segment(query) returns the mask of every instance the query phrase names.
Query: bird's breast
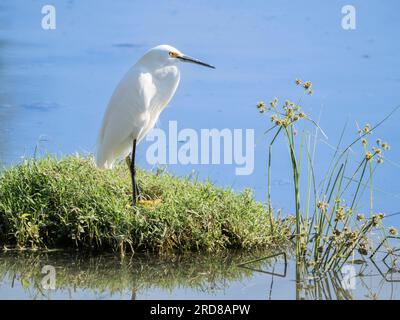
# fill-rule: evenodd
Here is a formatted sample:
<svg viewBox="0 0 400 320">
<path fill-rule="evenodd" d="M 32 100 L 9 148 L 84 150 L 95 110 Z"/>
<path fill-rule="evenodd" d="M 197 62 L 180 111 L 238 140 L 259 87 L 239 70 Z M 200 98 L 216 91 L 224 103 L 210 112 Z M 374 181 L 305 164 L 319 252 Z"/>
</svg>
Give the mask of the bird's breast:
<svg viewBox="0 0 400 320">
<path fill-rule="evenodd" d="M 152 101 L 152 112 L 159 114 L 167 105 L 170 101 L 174 95 L 179 84 L 180 78 L 180 74 L 178 68 L 174 66 L 169 66 L 156 70 L 153 74 L 153 82 L 156 88 L 156 93 Z"/>
</svg>

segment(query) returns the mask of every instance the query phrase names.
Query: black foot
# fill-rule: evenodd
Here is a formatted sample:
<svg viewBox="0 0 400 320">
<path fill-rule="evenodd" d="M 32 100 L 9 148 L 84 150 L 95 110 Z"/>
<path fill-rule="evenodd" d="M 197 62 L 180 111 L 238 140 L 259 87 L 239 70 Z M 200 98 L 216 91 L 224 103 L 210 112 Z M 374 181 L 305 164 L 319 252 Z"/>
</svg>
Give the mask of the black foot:
<svg viewBox="0 0 400 320">
<path fill-rule="evenodd" d="M 136 206 L 137 202 L 141 200 L 144 200 L 144 197 L 143 197 L 139 187 L 138 186 L 136 182 L 134 187 L 135 189 L 135 191 L 133 197 L 133 206 Z"/>
</svg>

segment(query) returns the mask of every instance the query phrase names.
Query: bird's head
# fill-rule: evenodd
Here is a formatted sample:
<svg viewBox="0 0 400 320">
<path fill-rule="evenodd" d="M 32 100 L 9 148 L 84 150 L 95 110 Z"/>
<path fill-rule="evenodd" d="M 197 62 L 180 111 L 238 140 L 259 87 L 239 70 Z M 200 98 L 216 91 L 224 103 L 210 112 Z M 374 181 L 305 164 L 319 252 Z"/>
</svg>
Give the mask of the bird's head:
<svg viewBox="0 0 400 320">
<path fill-rule="evenodd" d="M 214 69 L 215 67 L 199 60 L 186 55 L 177 49 L 169 45 L 160 45 L 151 49 L 145 54 L 141 60 L 151 64 L 155 64 L 161 66 L 175 65 L 182 62 L 191 63 L 200 65 Z"/>
</svg>

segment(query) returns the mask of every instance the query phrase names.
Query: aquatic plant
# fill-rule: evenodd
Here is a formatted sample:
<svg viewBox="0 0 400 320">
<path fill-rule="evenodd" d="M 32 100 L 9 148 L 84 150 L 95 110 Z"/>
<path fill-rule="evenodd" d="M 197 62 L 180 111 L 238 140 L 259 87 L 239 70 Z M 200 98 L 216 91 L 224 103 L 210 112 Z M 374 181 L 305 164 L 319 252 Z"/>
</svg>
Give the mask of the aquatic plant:
<svg viewBox="0 0 400 320">
<path fill-rule="evenodd" d="M 268 115 L 272 126 L 265 133 L 272 133 L 272 138 L 269 144 L 268 161 L 268 174 L 267 189 L 269 214 L 273 215 L 271 195 L 272 147 L 279 137 L 283 136 L 288 148 L 294 189 L 295 217 L 295 229 L 293 235 L 296 247 L 297 264 L 304 266 L 305 271 L 321 272 L 340 269 L 356 251 L 361 255 L 367 255 L 371 248 L 370 233 L 375 229 L 380 228 L 385 236 L 386 232 L 382 222 L 385 215 L 375 211 L 373 204 L 373 178 L 377 166 L 383 163 L 384 157 L 384 152 L 390 149 L 389 144 L 378 139 L 372 148 L 368 148 L 368 139 L 374 130 L 382 124 L 396 109 L 387 117 L 372 128 L 369 124 L 358 130 L 358 136 L 348 146 L 342 147 L 342 142 L 346 127 L 343 129 L 326 174 L 318 184 L 314 170 L 316 146 L 318 135 L 325 135 L 318 123 L 311 119 L 302 109 L 300 105 L 305 95 L 311 95 L 313 91 L 313 84 L 309 81 L 304 82 L 296 78 L 295 83 L 297 87 L 301 87 L 303 92 L 297 102 L 286 100 L 280 108 L 278 98 L 274 98 L 267 109 L 262 101 L 257 104 L 258 111 L 264 115 Z M 363 149 L 359 162 L 353 167 L 351 163 L 350 151 L 360 141 Z M 369 213 L 366 217 L 360 211 L 360 203 L 366 190 L 369 190 Z M 388 232 L 393 235 L 398 232 L 392 227 Z M 307 124 L 311 124 L 313 128 L 310 134 Z M 296 129 L 303 125 L 301 135 Z"/>
</svg>

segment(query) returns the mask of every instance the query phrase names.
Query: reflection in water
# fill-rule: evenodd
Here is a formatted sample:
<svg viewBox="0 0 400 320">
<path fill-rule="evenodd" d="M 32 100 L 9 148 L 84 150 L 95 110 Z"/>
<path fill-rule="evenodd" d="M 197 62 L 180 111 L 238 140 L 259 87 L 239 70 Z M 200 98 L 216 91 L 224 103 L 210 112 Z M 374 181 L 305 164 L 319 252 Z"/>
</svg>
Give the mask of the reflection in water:
<svg viewBox="0 0 400 320">
<path fill-rule="evenodd" d="M 12 252 L 7 252 L 1 255 L 0 268 L 0 274 L 1 282 L 8 282 L 13 288 L 18 281 L 24 289 L 24 294 L 30 298 L 49 298 L 52 294 L 43 290 L 41 282 L 43 278 L 42 269 L 45 265 L 55 266 L 56 270 L 56 287 L 67 292 L 69 297 L 73 297 L 73 293 L 78 289 L 90 290 L 97 297 L 107 293 L 107 297 L 130 291 L 133 299 L 143 291 L 154 289 L 172 291 L 178 287 L 188 288 L 193 291 L 199 291 L 211 294 L 225 289 L 229 282 L 241 280 L 251 277 L 252 271 L 238 266 L 243 260 L 254 257 L 254 255 L 239 253 L 220 255 L 210 255 L 194 254 L 179 256 L 154 257 L 150 255 L 135 255 L 131 257 L 126 257 L 122 260 L 113 255 L 105 255 L 91 256 L 58 252 L 41 253 L 31 252 L 18 253 Z M 256 265 L 260 268 L 270 268 L 270 261 L 259 261 Z"/>
<path fill-rule="evenodd" d="M 296 298 L 303 300 L 303 299 L 308 300 L 349 300 L 353 299 L 353 296 L 350 287 L 346 287 L 344 284 L 344 279 L 343 275 L 339 272 L 334 272 L 330 271 L 330 272 L 320 275 L 303 275 L 301 280 L 297 281 L 296 292 Z M 300 274 L 304 274 L 301 272 L 304 270 L 300 270 Z"/>
<path fill-rule="evenodd" d="M 179 298 L 188 299 L 209 297 L 218 298 L 226 298 L 287 299 L 291 297 L 299 299 L 371 299 L 382 298 L 395 299 L 396 284 L 389 284 L 376 271 L 366 264 L 359 265 L 354 276 L 357 276 L 357 288 L 352 288 L 345 285 L 347 274 L 329 272 L 323 275 L 302 275 L 302 279 L 293 279 L 295 269 L 291 259 L 285 263 L 286 258 L 284 254 L 272 255 L 256 253 L 251 254 L 240 252 L 214 255 L 204 254 L 194 254 L 158 257 L 142 254 L 138 254 L 121 259 L 113 255 L 86 255 L 64 252 L 20 252 L 8 251 L 1 254 L 0 265 L 0 298 L 37 299 L 83 299 L 88 298 L 105 299 L 121 298 L 128 299 Z M 43 266 L 54 266 L 55 270 L 56 290 L 45 290 L 43 286 Z"/>
<path fill-rule="evenodd" d="M 400 237 L 396 236 L 386 236 L 376 248 L 371 255 L 371 261 L 382 277 L 385 281 L 394 283 L 396 282 L 400 282 Z"/>
<path fill-rule="evenodd" d="M 281 252 L 279 253 L 273 254 L 266 257 L 257 258 L 257 259 L 249 261 L 244 262 L 238 265 L 242 267 L 257 272 L 259 272 L 267 274 L 274 276 L 282 277 L 286 277 L 287 271 L 287 256 L 285 252 Z M 268 271 L 260 269 L 255 268 L 254 265 L 255 264 L 259 263 L 261 261 L 266 261 L 274 265 L 272 271 Z M 275 271 L 275 265 L 279 260 L 280 258 L 283 259 L 284 269 L 282 273 L 279 273 Z"/>
</svg>

